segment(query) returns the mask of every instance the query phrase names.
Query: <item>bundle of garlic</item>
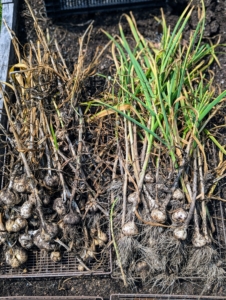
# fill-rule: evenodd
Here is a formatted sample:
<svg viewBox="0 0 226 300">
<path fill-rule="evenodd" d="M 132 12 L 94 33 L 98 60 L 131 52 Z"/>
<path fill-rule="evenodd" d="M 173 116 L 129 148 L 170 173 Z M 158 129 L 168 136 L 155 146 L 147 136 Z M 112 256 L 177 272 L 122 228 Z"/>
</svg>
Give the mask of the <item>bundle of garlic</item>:
<svg viewBox="0 0 226 300">
<path fill-rule="evenodd" d="M 94 148 L 96 141 L 96 134 L 87 134 L 84 125 L 83 113 L 79 102 L 82 92 L 83 81 L 93 74 L 98 61 L 97 55 L 86 67 L 84 51 L 88 44 L 93 24 L 90 24 L 79 42 L 78 64 L 74 66 L 74 70 L 70 72 L 63 58 L 56 40 L 49 41 L 40 27 L 28 1 L 25 1 L 33 19 L 37 37 L 37 44 L 30 41 L 22 51 L 14 34 L 11 32 L 18 61 L 10 70 L 10 83 L 15 99 L 1 89 L 9 125 L 8 131 L 1 125 L 1 129 L 6 137 L 6 141 L 1 140 L 7 148 L 3 173 L 5 186 L 0 192 L 0 245 L 5 254 L 6 262 L 13 268 L 19 267 L 25 263 L 31 253 L 36 250 L 45 251 L 52 261 L 56 263 L 60 261 L 64 252 L 73 251 L 82 267 L 89 270 L 87 265 L 92 261 L 92 267 L 96 268 L 99 263 L 97 256 L 104 252 L 109 238 L 105 233 L 107 229 L 108 203 L 104 196 L 109 180 L 105 164 L 89 155 L 88 147 Z"/>
</svg>

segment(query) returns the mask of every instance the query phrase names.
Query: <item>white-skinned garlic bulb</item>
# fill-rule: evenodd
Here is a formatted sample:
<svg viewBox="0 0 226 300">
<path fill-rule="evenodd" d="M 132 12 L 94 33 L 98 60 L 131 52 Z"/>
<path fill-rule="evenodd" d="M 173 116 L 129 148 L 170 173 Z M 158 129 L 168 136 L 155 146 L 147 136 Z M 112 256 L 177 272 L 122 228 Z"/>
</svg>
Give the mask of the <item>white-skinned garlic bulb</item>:
<svg viewBox="0 0 226 300">
<path fill-rule="evenodd" d="M 122 233 L 126 236 L 132 236 L 138 234 L 138 229 L 134 221 L 130 221 L 130 222 L 125 223 L 122 228 Z"/>
<path fill-rule="evenodd" d="M 172 220 L 177 223 L 184 223 L 188 215 L 188 214 L 183 208 L 179 208 L 173 212 L 172 216 Z"/>
<path fill-rule="evenodd" d="M 180 200 L 180 201 L 184 200 L 184 195 L 182 191 L 178 188 L 173 192 L 172 198 L 176 200 Z"/>
<path fill-rule="evenodd" d="M 164 224 L 166 222 L 167 218 L 167 217 L 166 213 L 158 209 L 153 209 L 151 213 L 151 218 L 158 223 Z"/>
<path fill-rule="evenodd" d="M 181 227 L 175 228 L 173 232 L 174 237 L 178 239 L 179 240 L 186 240 L 187 236 L 187 229 L 183 226 Z"/>
</svg>

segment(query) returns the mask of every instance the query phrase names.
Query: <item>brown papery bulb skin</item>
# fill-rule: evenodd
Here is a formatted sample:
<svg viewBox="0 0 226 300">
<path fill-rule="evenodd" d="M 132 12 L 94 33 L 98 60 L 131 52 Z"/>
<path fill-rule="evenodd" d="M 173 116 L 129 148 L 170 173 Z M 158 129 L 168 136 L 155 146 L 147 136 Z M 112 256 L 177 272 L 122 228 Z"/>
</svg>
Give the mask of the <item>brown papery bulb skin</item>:
<svg viewBox="0 0 226 300">
<path fill-rule="evenodd" d="M 81 219 L 81 218 L 77 212 L 70 212 L 70 213 L 64 216 L 63 220 L 64 224 L 71 225 L 76 225 L 80 223 Z"/>
<path fill-rule="evenodd" d="M 32 202 L 28 201 L 27 201 L 25 202 L 24 202 L 20 209 L 20 214 L 22 218 L 27 219 L 31 217 L 32 216 L 32 212 L 33 206 L 34 206 Z"/>
<path fill-rule="evenodd" d="M 10 207 L 14 207 L 15 205 L 19 204 L 21 200 L 18 196 L 17 194 L 12 191 L 8 190 L 1 190 L 0 193 L 0 205 L 5 205 L 10 208 Z"/>
<path fill-rule="evenodd" d="M 195 232 L 192 239 L 192 243 L 194 247 L 199 248 L 200 248 L 206 245 L 206 240 L 204 236 L 198 232 Z"/>
<path fill-rule="evenodd" d="M 178 208 L 172 215 L 172 220 L 177 223 L 184 223 L 187 218 L 188 214 L 183 208 Z"/>
<path fill-rule="evenodd" d="M 161 211 L 162 210 L 157 209 L 153 209 L 151 213 L 151 218 L 158 223 L 164 224 L 166 222 L 167 218 L 166 213 Z"/>
<path fill-rule="evenodd" d="M 179 228 L 175 228 L 173 232 L 174 237 L 179 240 L 186 240 L 187 236 L 187 232 L 186 228 L 182 227 L 177 227 Z"/>
<path fill-rule="evenodd" d="M 138 196 L 137 192 L 134 192 L 130 194 L 127 199 L 128 202 L 133 204 L 136 205 L 137 205 L 138 201 Z"/>
<path fill-rule="evenodd" d="M 65 215 L 67 212 L 67 210 L 62 198 L 56 198 L 54 201 L 53 206 L 53 210 L 55 210 L 56 211 L 58 215 Z"/>
<path fill-rule="evenodd" d="M 125 223 L 122 228 L 122 233 L 126 236 L 130 236 L 137 235 L 138 233 L 138 229 L 136 225 L 133 221 L 131 221 L 126 223 Z"/>
</svg>

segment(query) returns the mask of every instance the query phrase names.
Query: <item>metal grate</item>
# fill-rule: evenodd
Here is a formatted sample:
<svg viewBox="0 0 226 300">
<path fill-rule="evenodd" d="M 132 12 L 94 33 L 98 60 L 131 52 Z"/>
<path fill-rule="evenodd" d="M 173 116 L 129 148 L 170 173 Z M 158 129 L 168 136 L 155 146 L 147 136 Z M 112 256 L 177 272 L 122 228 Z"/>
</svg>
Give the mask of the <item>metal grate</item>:
<svg viewBox="0 0 226 300">
<path fill-rule="evenodd" d="M 13 296 L 11 297 L 0 297 L 0 300 L 29 300 L 27 299 L 36 300 L 84 300 L 102 300 L 104 299 L 98 296 L 97 297 L 91 296 L 61 296 L 57 297 L 53 296 Z"/>
<path fill-rule="evenodd" d="M 139 8 L 147 6 L 152 7 L 160 7 L 165 5 L 166 1 L 164 0 L 157 0 L 159 1 L 153 0 L 45 0 L 46 8 L 47 13 L 48 17 L 55 17 L 63 15 L 61 14 L 76 13 L 88 13 L 98 11 L 98 12 L 102 11 L 124 9 Z"/>
<path fill-rule="evenodd" d="M 211 296 L 202 296 L 184 295 L 167 295 L 149 294 L 125 294 L 113 294 L 115 295 L 111 295 L 110 300 L 169 300 L 179 300 L 184 299 L 191 300 L 200 299 L 198 300 L 210 299 L 214 299 L 218 300 L 222 299 L 226 299 L 225 297 Z"/>
<path fill-rule="evenodd" d="M 79 263 L 73 253 L 65 253 L 63 258 L 62 258 L 61 262 L 55 263 L 51 261 L 48 255 L 44 254 L 40 251 L 29 251 L 28 254 L 28 260 L 24 267 L 19 269 L 13 269 L 8 266 L 3 262 L 0 266 L 0 278 L 6 278 L 41 277 L 51 277 L 68 276 L 91 275 L 96 275 L 111 274 L 111 254 L 107 251 L 97 258 L 98 261 L 104 261 L 100 264 L 95 262 L 87 264 L 91 271 L 78 271 Z"/>
<path fill-rule="evenodd" d="M 1 260 L 0 267 L 0 278 L 8 278 L 45 277 L 73 276 L 90 275 L 106 275 L 111 274 L 112 270 L 112 259 L 111 248 L 106 248 L 103 252 L 96 254 L 96 258 L 86 264 L 90 271 L 79 271 L 78 268 L 80 264 L 75 255 L 71 252 L 64 252 L 61 262 L 54 263 L 50 258 L 48 253 L 38 250 L 32 250 L 28 251 L 28 261 L 20 268 L 13 269 L 5 263 L 5 258 Z M 4 171 L 9 162 L 9 154 L 7 154 L 7 148 L 4 158 L 4 165 L 2 169 L 0 169 L 1 189 L 5 184 Z M 110 229 L 107 223 L 103 229 L 108 235 L 110 241 Z M 0 248 L 0 259 L 3 255 L 2 247 Z M 70 298 L 73 299 L 78 299 L 76 298 Z M 1 162 L 1 156 L 0 159 Z"/>
</svg>

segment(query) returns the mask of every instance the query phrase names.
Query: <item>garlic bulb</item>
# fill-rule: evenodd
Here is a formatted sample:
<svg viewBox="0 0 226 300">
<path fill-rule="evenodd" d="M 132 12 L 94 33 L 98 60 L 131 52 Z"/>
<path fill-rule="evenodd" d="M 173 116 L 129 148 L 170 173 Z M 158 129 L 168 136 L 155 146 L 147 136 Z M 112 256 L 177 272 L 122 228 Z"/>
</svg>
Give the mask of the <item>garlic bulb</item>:
<svg viewBox="0 0 226 300">
<path fill-rule="evenodd" d="M 177 223 L 184 223 L 187 217 L 188 213 L 182 208 L 178 208 L 172 215 L 172 220 Z"/>
<path fill-rule="evenodd" d="M 42 236 L 39 231 L 34 235 L 33 242 L 39 249 L 41 249 L 49 251 L 54 250 L 55 246 L 56 245 L 49 243 L 51 242 L 45 241 L 42 237 Z"/>
<path fill-rule="evenodd" d="M 122 233 L 127 236 L 130 236 L 138 234 L 138 229 L 134 221 L 130 221 L 130 222 L 125 223 L 122 228 Z"/>
<path fill-rule="evenodd" d="M 63 220 L 64 224 L 73 225 L 75 225 L 79 223 L 81 219 L 78 213 L 76 212 L 70 212 L 70 213 L 64 216 Z"/>
<path fill-rule="evenodd" d="M 17 247 L 15 248 L 10 248 L 10 249 L 6 251 L 5 255 L 6 263 L 12 267 L 13 268 L 17 268 L 21 265 L 27 261 L 28 257 L 27 253 L 24 249 Z"/>
<path fill-rule="evenodd" d="M 57 224 L 53 223 L 45 223 L 45 229 L 42 229 L 41 234 L 43 240 L 47 242 L 51 241 L 54 237 L 55 238 L 58 233 L 59 229 Z"/>
<path fill-rule="evenodd" d="M 153 209 L 151 213 L 151 218 L 158 223 L 160 223 L 164 224 L 166 222 L 167 218 L 166 213 L 158 209 Z"/>
<path fill-rule="evenodd" d="M 130 194 L 127 199 L 128 202 L 134 204 L 135 206 L 138 202 L 138 197 L 137 192 L 134 192 Z"/>
<path fill-rule="evenodd" d="M 175 228 L 173 232 L 174 237 L 178 239 L 179 240 L 186 240 L 187 236 L 187 231 L 185 227 L 183 226 L 181 227 Z"/>
<path fill-rule="evenodd" d="M 192 239 L 192 243 L 194 246 L 195 247 L 200 248 L 206 245 L 206 240 L 204 236 L 198 232 L 195 232 Z"/>
<path fill-rule="evenodd" d="M 52 253 L 51 251 L 50 258 L 51 260 L 56 263 L 57 262 L 59 262 L 62 258 L 61 253 L 58 251 L 53 251 Z"/>
<path fill-rule="evenodd" d="M 25 193 L 23 192 L 27 191 L 27 186 L 28 184 L 27 179 L 25 174 L 21 175 L 23 176 L 18 176 L 14 178 L 13 182 L 13 186 L 12 187 L 14 191 L 20 193 Z"/>
<path fill-rule="evenodd" d="M 172 198 L 176 200 L 184 200 L 184 195 L 182 191 L 178 188 L 179 189 L 176 189 L 173 193 Z"/>
<path fill-rule="evenodd" d="M 155 182 L 155 178 L 152 174 L 151 172 L 147 172 L 145 175 L 144 180 L 146 183 L 154 183 Z"/>
<path fill-rule="evenodd" d="M 44 179 L 44 183 L 48 186 L 50 187 L 54 187 L 58 186 L 59 182 L 59 179 L 57 175 L 53 175 L 47 174 Z"/>
<path fill-rule="evenodd" d="M 19 231 L 27 226 L 27 222 L 26 219 L 20 218 L 22 217 L 18 217 L 14 220 L 15 219 L 11 219 L 7 220 L 5 226 L 6 226 L 6 230 L 9 232 L 19 232 Z"/>
<path fill-rule="evenodd" d="M 78 271 L 83 272 L 85 268 L 84 269 L 84 265 L 83 267 L 80 263 L 78 266 Z"/>
<path fill-rule="evenodd" d="M 67 210 L 62 198 L 56 198 L 54 201 L 53 206 L 53 210 L 55 210 L 58 214 L 59 215 L 65 215 L 67 212 Z"/>
<path fill-rule="evenodd" d="M 27 219 L 31 217 L 32 215 L 33 206 L 34 206 L 33 202 L 29 201 L 25 201 L 27 202 L 24 202 L 20 209 L 20 214 L 22 218 Z"/>
<path fill-rule="evenodd" d="M 33 245 L 33 241 L 32 237 L 29 233 L 25 233 L 20 235 L 18 241 L 19 239 L 19 242 L 23 248 L 28 249 L 30 249 Z"/>
<path fill-rule="evenodd" d="M 17 194 L 12 191 L 8 190 L 1 190 L 0 193 L 0 205 L 3 204 L 1 205 L 6 205 L 8 207 L 13 207 L 18 204 L 19 204 L 21 200 L 18 196 Z"/>
</svg>

